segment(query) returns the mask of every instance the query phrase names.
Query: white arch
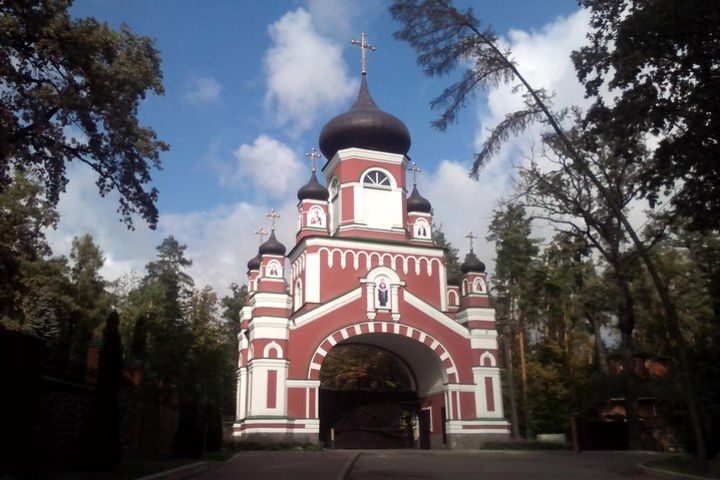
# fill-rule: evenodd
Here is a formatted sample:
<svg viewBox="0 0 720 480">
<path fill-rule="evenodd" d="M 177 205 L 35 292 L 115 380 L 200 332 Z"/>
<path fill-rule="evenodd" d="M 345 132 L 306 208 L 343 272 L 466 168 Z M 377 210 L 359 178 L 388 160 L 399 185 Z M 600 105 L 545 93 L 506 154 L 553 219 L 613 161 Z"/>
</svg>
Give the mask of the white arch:
<svg viewBox="0 0 720 480">
<path fill-rule="evenodd" d="M 274 351 L 276 355 L 274 358 L 279 358 L 277 359 L 283 358 L 283 349 L 279 344 L 273 341 L 266 345 L 263 351 L 263 358 L 271 358 L 271 351 Z"/>
<path fill-rule="evenodd" d="M 360 322 L 362 323 L 351 324 L 335 331 L 321 340 L 311 356 L 307 371 L 308 378 L 312 378 L 314 369 L 319 372 L 328 352 L 323 347 L 327 341 L 333 347 L 337 342 L 333 336 L 340 334 L 344 340 L 358 336 L 366 335 L 368 333 L 362 333 L 363 326 L 367 326 L 367 330 L 372 333 L 384 333 L 399 336 L 419 343 L 431 350 L 436 357 L 443 373 L 443 383 L 453 383 L 459 381 L 459 374 L 453 357 L 444 345 L 434 337 L 415 327 L 403 326 L 411 330 L 409 335 L 396 333 L 397 324 L 385 322 Z M 450 366 L 446 367 L 443 362 L 443 358 L 450 360 Z M 318 356 L 321 358 L 320 363 L 315 363 L 314 359 Z M 418 332 L 418 339 L 413 335 Z M 450 378 L 454 378 L 454 382 L 451 382 Z"/>
<path fill-rule="evenodd" d="M 374 166 L 368 168 L 361 173 L 360 177 L 360 181 L 361 185 L 365 186 L 364 181 L 366 176 L 370 173 L 374 171 L 378 171 L 386 175 L 390 183 L 391 184 L 389 188 L 396 188 L 397 184 L 396 180 L 392 174 L 387 170 L 383 168 Z"/>
<path fill-rule="evenodd" d="M 489 365 L 485 365 L 485 360 L 489 360 L 490 364 L 489 366 L 492 367 L 496 367 L 497 365 L 496 360 L 494 355 L 489 352 L 486 351 L 481 355 L 479 360 L 480 366 L 487 366 Z"/>
</svg>

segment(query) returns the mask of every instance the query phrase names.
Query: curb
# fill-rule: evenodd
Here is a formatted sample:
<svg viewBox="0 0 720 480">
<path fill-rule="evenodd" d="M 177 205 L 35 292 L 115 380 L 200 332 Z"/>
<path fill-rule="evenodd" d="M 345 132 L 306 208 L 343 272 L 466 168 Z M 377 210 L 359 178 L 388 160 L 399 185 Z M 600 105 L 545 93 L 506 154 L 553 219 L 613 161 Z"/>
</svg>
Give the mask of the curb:
<svg viewBox="0 0 720 480">
<path fill-rule="evenodd" d="M 644 472 L 659 478 L 672 478 L 692 480 L 714 480 L 710 477 L 693 475 L 656 468 L 647 466 L 643 463 L 639 463 L 635 465 Z"/>
</svg>

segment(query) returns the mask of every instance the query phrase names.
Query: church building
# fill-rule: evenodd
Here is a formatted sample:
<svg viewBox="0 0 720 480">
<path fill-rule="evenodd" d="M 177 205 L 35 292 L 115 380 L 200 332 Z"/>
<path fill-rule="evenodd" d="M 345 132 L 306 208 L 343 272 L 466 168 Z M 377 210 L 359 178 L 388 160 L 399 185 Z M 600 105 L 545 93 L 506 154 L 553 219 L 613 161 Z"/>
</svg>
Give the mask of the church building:
<svg viewBox="0 0 720 480">
<path fill-rule="evenodd" d="M 277 239 L 274 231 L 275 211 L 268 214 L 272 223 L 269 239 L 260 244 L 258 255 L 248 262 L 248 299 L 242 313 L 237 376 L 237 415 L 232 434 L 237 441 L 331 443 L 335 432 L 322 413 L 321 373 L 327 356 L 338 346 L 361 343 L 393 354 L 406 366 L 415 396 L 411 414 L 416 448 L 475 448 L 485 442 L 509 439 L 509 426 L 503 414 L 495 313 L 489 302 L 485 267 L 471 249 L 465 258 L 459 278 L 449 278 L 443 248 L 434 245 L 432 204 L 420 195 L 414 179 L 419 169 L 409 164 L 410 134 L 402 120 L 379 109 L 371 97 L 364 65 L 358 97 L 348 111 L 331 119 L 320 132 L 319 145 L 326 162 L 318 179 L 313 162 L 319 155 L 312 151 L 313 171 L 309 181 L 298 190 L 297 233 L 290 251 Z M 367 47 L 364 36 L 360 45 L 364 56 Z M 408 185 L 408 172 L 412 172 L 412 186 Z"/>
</svg>

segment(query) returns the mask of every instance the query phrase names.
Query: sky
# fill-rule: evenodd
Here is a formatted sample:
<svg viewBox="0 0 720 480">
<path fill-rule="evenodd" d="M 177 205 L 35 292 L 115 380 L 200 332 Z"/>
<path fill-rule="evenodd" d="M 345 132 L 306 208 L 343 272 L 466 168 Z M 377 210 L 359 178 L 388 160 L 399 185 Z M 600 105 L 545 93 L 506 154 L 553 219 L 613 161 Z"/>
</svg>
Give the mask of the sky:
<svg viewBox="0 0 720 480">
<path fill-rule="evenodd" d="M 537 127 L 510 142 L 474 181 L 467 176 L 473 156 L 490 128 L 521 104 L 521 97 L 508 86 L 479 93 L 445 133 L 429 126 L 436 115 L 428 105 L 453 78 L 428 78 L 422 73 L 409 46 L 391 38 L 398 25 L 390 17 L 385 0 L 194 1 L 180 0 L 76 0 L 70 11 L 73 18 L 94 17 L 116 28 L 126 23 L 134 33 L 153 37 L 161 54 L 165 95 L 147 97 L 139 111 L 140 123 L 152 127 L 171 148 L 161 156 L 163 170 L 153 171 L 153 185 L 159 189 L 160 222 L 154 232 L 139 219 L 131 232 L 118 220 L 116 196 L 99 197 L 92 172 L 78 164 L 69 167 L 70 183 L 59 204 L 60 224 L 46 234 L 55 254 L 68 254 L 73 236 L 90 233 L 106 255 L 103 275 L 111 281 L 131 271 L 141 276 L 163 238 L 171 234 L 187 247 L 186 254 L 193 262 L 190 272 L 199 288 L 207 284 L 224 294 L 231 283 L 245 284 L 247 261 L 257 253 L 258 239 L 252 232 L 261 226 L 268 229 L 265 213 L 274 208 L 281 213 L 276 235 L 289 249 L 294 243 L 297 191 L 308 179 L 311 167 L 304 154 L 317 145 L 320 130 L 333 116 L 347 111 L 357 94 L 360 76 L 360 51 L 349 43 L 364 31 L 377 52 L 368 53 L 368 84 L 377 106 L 405 121 L 413 141 L 408 155 L 423 171 L 418 180 L 418 189 L 433 205 L 435 219 L 463 258 L 468 249 L 467 230 L 476 232 L 475 251 L 492 273 L 494 249 L 485 239 L 493 208 L 512 193 L 514 165 L 521 163 L 537 138 Z M 532 86 L 554 92 L 556 108 L 584 104 L 583 91 L 576 78 L 568 54 L 586 41 L 588 15 L 572 0 L 485 0 L 470 2 L 477 16 L 498 33 Z"/>
</svg>

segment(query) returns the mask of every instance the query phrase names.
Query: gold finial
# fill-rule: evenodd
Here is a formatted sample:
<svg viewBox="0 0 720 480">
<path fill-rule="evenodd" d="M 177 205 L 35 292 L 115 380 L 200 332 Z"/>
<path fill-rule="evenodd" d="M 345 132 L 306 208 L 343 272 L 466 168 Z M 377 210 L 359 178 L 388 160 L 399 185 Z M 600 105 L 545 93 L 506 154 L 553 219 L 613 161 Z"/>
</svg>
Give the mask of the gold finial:
<svg viewBox="0 0 720 480">
<path fill-rule="evenodd" d="M 366 73 L 366 67 L 367 63 L 366 50 L 376 51 L 375 47 L 368 44 L 366 40 L 366 33 L 362 32 L 360 41 L 354 40 L 350 41 L 352 45 L 358 45 L 361 50 L 361 58 L 362 74 L 365 75 Z"/>
<path fill-rule="evenodd" d="M 271 226 L 271 230 L 274 232 L 276 219 L 280 218 L 280 214 L 273 208 L 270 212 L 266 213 L 266 217 L 270 218 Z"/>
<path fill-rule="evenodd" d="M 316 150 L 315 147 L 312 147 L 311 151 L 305 154 L 305 156 L 311 159 L 312 171 L 313 172 L 317 171 L 316 170 L 316 160 L 322 157 L 321 156 Z"/>
<path fill-rule="evenodd" d="M 473 241 L 478 237 L 474 235 L 472 231 L 469 231 L 467 235 L 464 237 L 469 239 L 470 247 L 470 251 L 472 254 L 474 250 L 473 247 Z"/>
<path fill-rule="evenodd" d="M 267 232 L 262 226 L 257 230 L 253 233 L 259 237 L 259 243 L 262 244 L 264 239 L 264 237 L 267 233 Z"/>
<path fill-rule="evenodd" d="M 415 162 L 412 162 L 412 167 L 407 170 L 409 170 L 413 172 L 413 185 L 415 186 L 417 183 L 417 175 L 423 171 L 418 167 L 417 166 Z"/>
</svg>

